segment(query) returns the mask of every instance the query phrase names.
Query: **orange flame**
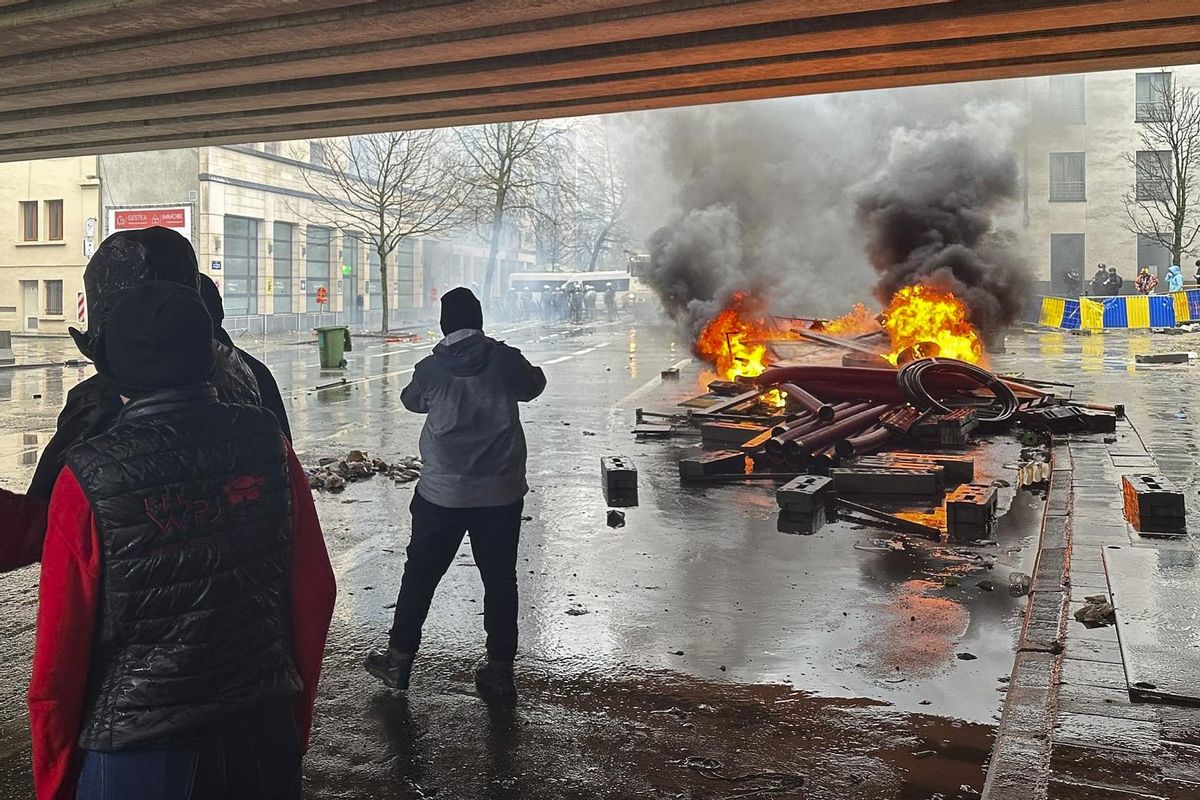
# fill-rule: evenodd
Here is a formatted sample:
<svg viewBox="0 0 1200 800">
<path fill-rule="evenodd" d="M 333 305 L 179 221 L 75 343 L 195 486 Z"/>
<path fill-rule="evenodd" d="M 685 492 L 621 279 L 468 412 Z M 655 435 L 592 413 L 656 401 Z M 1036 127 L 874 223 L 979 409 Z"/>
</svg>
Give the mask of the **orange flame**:
<svg viewBox="0 0 1200 800">
<path fill-rule="evenodd" d="M 771 338 L 773 329 L 761 316 L 759 305 L 744 292 L 737 292 L 724 309 L 705 325 L 694 344 L 696 354 L 712 364 L 719 377 L 725 380 L 733 380 L 741 376 L 751 377 L 759 375 L 767 368 L 769 361 L 765 341 Z"/>
<path fill-rule="evenodd" d="M 863 303 L 856 303 L 850 312 L 838 318 L 824 323 L 821 328 L 822 332 L 832 335 L 847 337 L 880 331 L 880 325 L 876 314 L 868 309 Z"/>
<path fill-rule="evenodd" d="M 951 293 L 920 285 L 905 286 L 896 292 L 884 312 L 883 326 L 890 339 L 892 350 L 884 356 L 895 365 L 902 356 L 939 356 L 957 359 L 971 363 L 985 363 L 983 343 L 979 333 L 969 321 L 969 313 L 964 303 Z"/>
</svg>

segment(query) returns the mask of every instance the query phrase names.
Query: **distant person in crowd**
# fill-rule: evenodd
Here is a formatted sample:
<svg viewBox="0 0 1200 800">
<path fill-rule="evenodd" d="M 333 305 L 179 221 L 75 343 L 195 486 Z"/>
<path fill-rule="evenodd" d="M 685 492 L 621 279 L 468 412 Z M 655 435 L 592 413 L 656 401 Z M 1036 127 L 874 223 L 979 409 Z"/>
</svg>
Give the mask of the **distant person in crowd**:
<svg viewBox="0 0 1200 800">
<path fill-rule="evenodd" d="M 1200 258 L 1195 262 L 1194 281 L 1197 285 L 1200 285 Z"/>
<path fill-rule="evenodd" d="M 1135 279 L 1135 288 L 1140 294 L 1147 295 L 1151 293 L 1157 286 L 1159 282 L 1157 277 L 1153 275 L 1147 267 L 1142 267 Z"/>
<path fill-rule="evenodd" d="M 585 315 L 588 321 L 594 322 L 596 320 L 597 304 L 597 293 L 593 285 L 589 284 L 586 288 L 584 295 L 584 299 Z"/>
<path fill-rule="evenodd" d="M 1121 294 L 1123 287 L 1124 280 L 1117 272 L 1116 267 L 1108 267 L 1108 277 L 1106 287 L 1106 294 L 1113 296 L 1117 296 Z"/>
<path fill-rule="evenodd" d="M 475 671 L 476 686 L 486 698 L 507 699 L 516 696 L 513 667 L 517 646 L 517 550 L 526 484 L 526 444 L 517 405 L 540 396 L 547 382 L 541 369 L 531 365 L 519 351 L 484 335 L 482 309 L 475 295 L 463 287 L 447 292 L 442 301 L 441 328 L 445 338 L 416 366 L 411 383 L 402 392 L 401 400 L 409 411 L 428 415 L 420 436 L 420 452 L 425 464 L 411 503 L 412 529 L 388 647 L 368 654 L 364 667 L 392 689 L 407 690 L 424 623 L 435 591 L 467 533 L 484 586 L 484 625 L 487 635 L 487 658 Z"/>
<path fill-rule="evenodd" d="M 271 412 L 257 405 L 226 405 L 208 380 L 219 366 L 213 345 L 213 324 L 197 292 L 178 283 L 153 281 L 129 287 L 107 311 L 105 329 L 88 344 L 100 372 L 123 406 L 107 430 L 70 446 L 51 498 L 41 574 L 36 640 L 28 699 L 37 800 L 106 800 L 250 797 L 301 800 L 301 758 L 307 747 L 319 674 L 335 596 L 334 577 L 305 474 Z"/>
<path fill-rule="evenodd" d="M 1182 290 L 1184 285 L 1184 277 L 1181 269 L 1179 265 L 1171 265 L 1166 272 L 1167 292 L 1177 292 Z"/>
<path fill-rule="evenodd" d="M 1101 263 L 1097 265 L 1097 270 L 1091 281 L 1090 288 L 1090 294 L 1093 296 L 1102 296 L 1106 294 L 1109 280 L 1109 274 L 1105 264 Z"/>
<path fill-rule="evenodd" d="M 69 330 L 83 356 L 95 360 L 95 343 L 103 331 L 111 307 L 131 288 L 155 279 L 176 283 L 198 293 L 200 275 L 192 245 L 177 232 L 161 227 L 118 232 L 103 240 L 84 272 L 88 326 L 86 333 L 73 328 Z M 45 508 L 65 461 L 65 453 L 73 446 L 104 431 L 115 420 L 122 406 L 120 397 L 103 374 L 95 374 L 72 388 L 58 417 L 56 430 L 42 453 L 25 496 L 6 493 L 7 502 L 0 505 L 0 536 L 7 536 L 10 530 L 24 530 L 26 535 L 0 545 L 0 552 L 13 560 L 0 559 L 0 570 L 12 570 L 37 561 L 44 527 L 31 538 L 27 529 L 9 519 L 32 520 L 44 519 Z M 224 402 L 260 404 L 261 398 L 254 373 L 234 348 L 218 343 L 213 345 L 216 367 L 210 381 Z"/>
<path fill-rule="evenodd" d="M 1067 295 L 1071 297 L 1077 297 L 1081 294 L 1082 288 L 1082 277 L 1078 271 L 1071 270 L 1064 274 L 1064 283 Z"/>
<path fill-rule="evenodd" d="M 218 288 L 215 283 L 207 274 L 199 274 L 201 297 L 213 321 L 215 342 L 219 348 L 223 347 L 232 349 L 250 370 L 254 377 L 261 404 L 275 415 L 285 436 L 291 441 L 292 437 L 286 412 L 277 382 L 267 366 L 234 344 L 231 338 L 222 326 L 224 315 L 223 302 Z"/>
<path fill-rule="evenodd" d="M 612 283 L 608 282 L 605 287 L 604 294 L 604 302 L 607 314 L 608 321 L 611 322 L 615 321 L 617 317 L 616 296 L 616 291 Z"/>
</svg>

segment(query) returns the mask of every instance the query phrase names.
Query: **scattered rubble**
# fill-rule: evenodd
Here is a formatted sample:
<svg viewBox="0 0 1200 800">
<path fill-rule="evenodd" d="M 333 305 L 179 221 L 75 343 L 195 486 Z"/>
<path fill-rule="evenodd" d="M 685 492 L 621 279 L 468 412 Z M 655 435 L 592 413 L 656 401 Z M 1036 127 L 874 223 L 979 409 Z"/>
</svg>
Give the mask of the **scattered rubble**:
<svg viewBox="0 0 1200 800">
<path fill-rule="evenodd" d="M 402 457 L 391 463 L 378 458 L 370 458 L 366 451 L 352 450 L 343 458 L 322 457 L 318 461 L 318 466 L 306 468 L 311 488 L 318 490 L 336 493 L 343 491 L 349 482 L 355 482 L 383 474 L 398 486 L 416 481 L 420 476 L 423 465 L 419 458 L 412 456 Z"/>
<path fill-rule="evenodd" d="M 1115 624 L 1116 620 L 1114 607 L 1106 595 L 1094 595 L 1085 597 L 1085 605 L 1075 612 L 1074 618 L 1088 627 L 1102 627 Z"/>
</svg>

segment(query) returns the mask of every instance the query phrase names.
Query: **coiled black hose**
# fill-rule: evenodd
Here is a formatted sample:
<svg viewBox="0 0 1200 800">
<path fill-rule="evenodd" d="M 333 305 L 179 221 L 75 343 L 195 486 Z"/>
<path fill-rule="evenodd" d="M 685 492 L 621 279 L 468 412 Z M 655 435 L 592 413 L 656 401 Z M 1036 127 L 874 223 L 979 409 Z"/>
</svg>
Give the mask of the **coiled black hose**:
<svg viewBox="0 0 1200 800">
<path fill-rule="evenodd" d="M 1007 420 L 1018 411 L 1019 402 L 1013 390 L 997 376 L 978 366 L 955 359 L 943 358 L 925 358 L 910 362 L 899 370 L 897 376 L 898 385 L 908 400 L 921 410 L 933 410 L 943 413 L 949 413 L 953 410 L 935 398 L 924 386 L 923 379 L 930 373 L 954 374 L 965 377 L 977 383 L 995 396 L 995 402 L 989 406 L 976 408 L 977 417 L 982 421 L 998 422 Z"/>
</svg>

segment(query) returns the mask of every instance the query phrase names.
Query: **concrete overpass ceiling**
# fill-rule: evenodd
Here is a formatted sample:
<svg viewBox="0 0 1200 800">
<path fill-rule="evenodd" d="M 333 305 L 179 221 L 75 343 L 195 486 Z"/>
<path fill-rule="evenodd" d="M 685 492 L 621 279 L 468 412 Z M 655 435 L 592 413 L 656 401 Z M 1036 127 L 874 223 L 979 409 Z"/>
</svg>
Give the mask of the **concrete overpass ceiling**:
<svg viewBox="0 0 1200 800">
<path fill-rule="evenodd" d="M 188 4 L 174 0 L 0 0 L 0 160 L 265 140 L 630 110 L 800 94 L 1200 62 L 1200 3 L 1195 0 L 895 0 L 417 0 L 363 3 L 352 0 L 210 0 Z"/>
</svg>

